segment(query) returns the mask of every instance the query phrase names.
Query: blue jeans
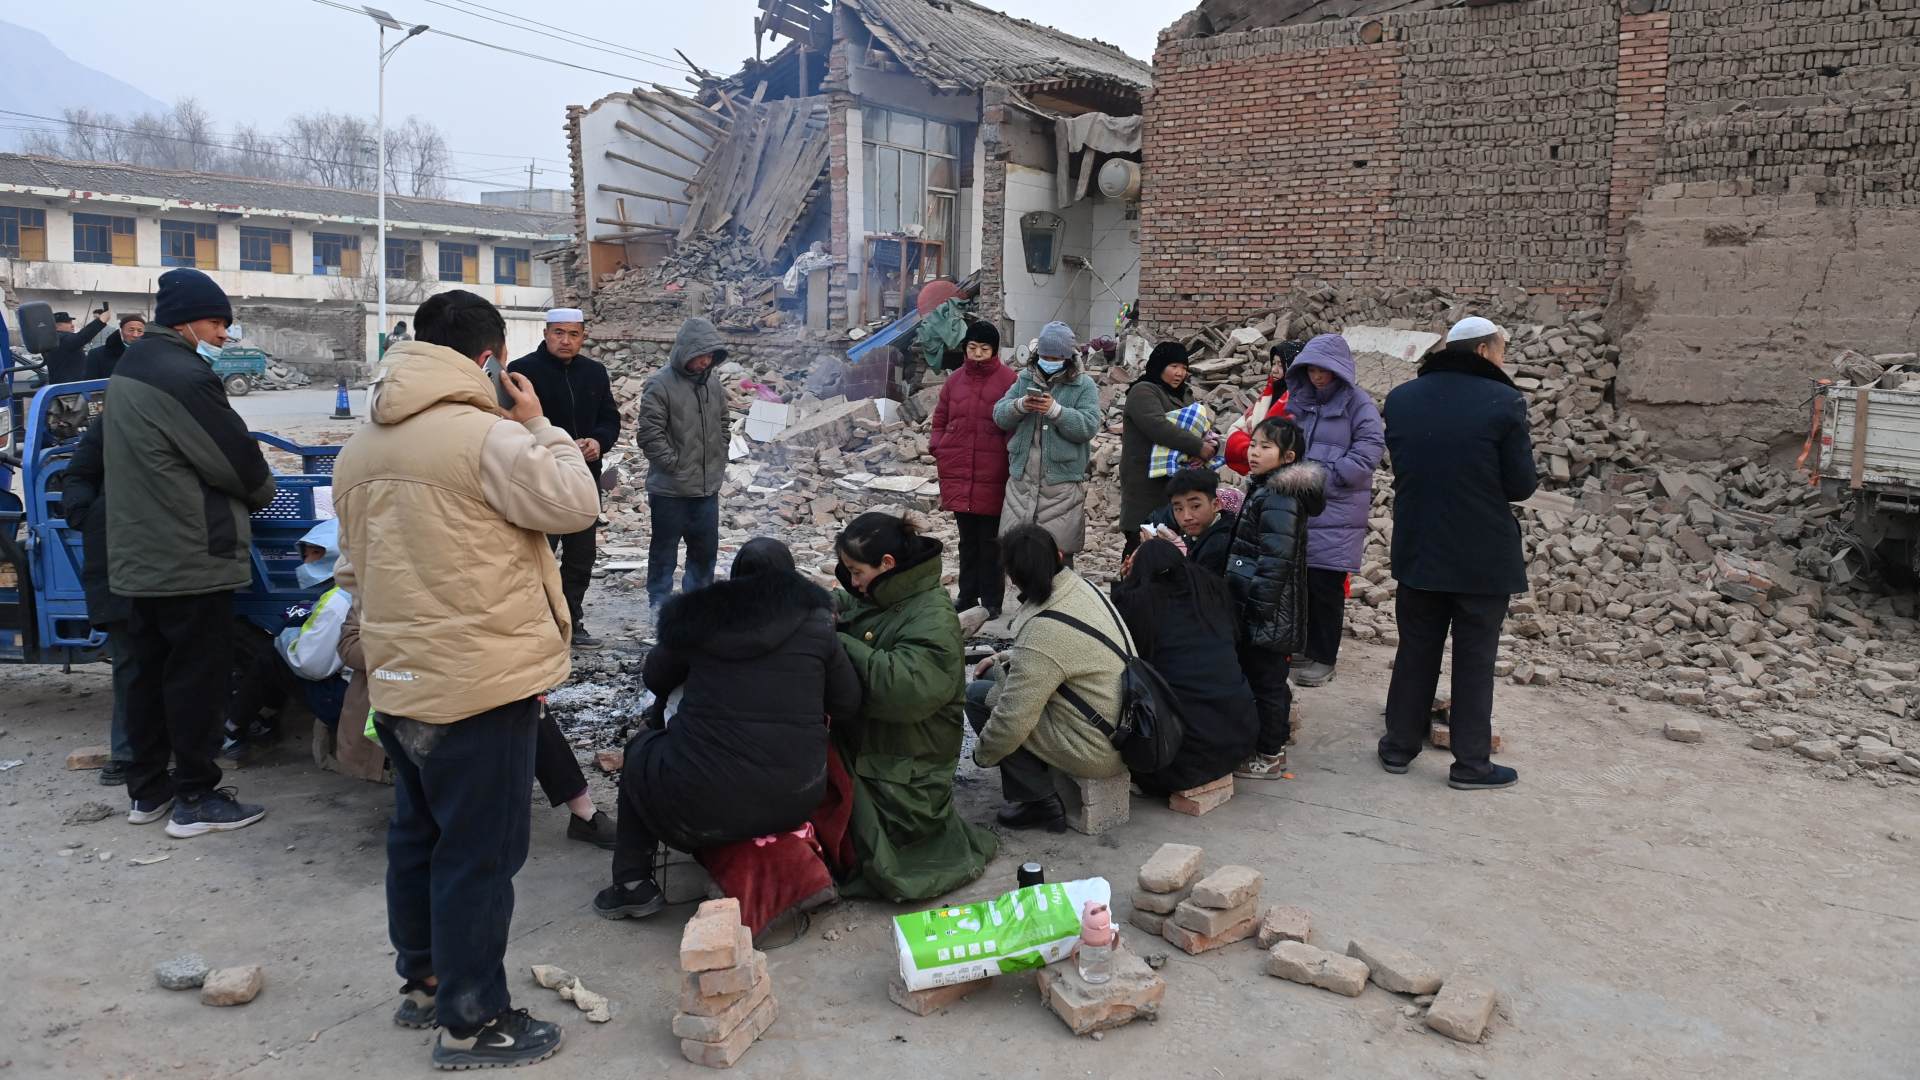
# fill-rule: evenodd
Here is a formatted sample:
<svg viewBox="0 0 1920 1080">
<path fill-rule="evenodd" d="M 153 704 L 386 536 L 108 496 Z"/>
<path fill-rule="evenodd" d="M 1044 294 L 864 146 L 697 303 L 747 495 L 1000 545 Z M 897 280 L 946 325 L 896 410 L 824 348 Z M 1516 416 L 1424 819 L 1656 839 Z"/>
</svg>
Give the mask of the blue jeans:
<svg viewBox="0 0 1920 1080">
<path fill-rule="evenodd" d="M 657 611 L 673 592 L 680 545 L 684 539 L 687 552 L 687 566 L 682 585 L 683 591 L 691 591 L 712 583 L 717 558 L 719 533 L 718 495 L 695 498 L 648 494 L 652 530 L 646 586 L 650 606 Z"/>
<path fill-rule="evenodd" d="M 375 726 L 393 768 L 395 805 L 388 832 L 386 889 L 390 938 L 397 952 L 396 971 L 409 982 L 437 975 L 436 1006 L 440 1023 L 462 1038 L 509 1008 L 511 1001 L 504 964 L 514 903 L 513 878 L 527 858 L 530 834 L 529 789 L 533 782 L 539 699 L 529 697 L 450 724 L 431 724 L 379 714 Z"/>
</svg>

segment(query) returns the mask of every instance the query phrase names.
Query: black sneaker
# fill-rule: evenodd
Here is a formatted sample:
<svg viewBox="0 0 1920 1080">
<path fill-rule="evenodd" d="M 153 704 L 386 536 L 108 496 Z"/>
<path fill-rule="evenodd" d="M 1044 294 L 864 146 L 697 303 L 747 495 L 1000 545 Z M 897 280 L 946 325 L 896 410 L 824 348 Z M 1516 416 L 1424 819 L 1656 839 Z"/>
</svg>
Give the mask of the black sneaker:
<svg viewBox="0 0 1920 1080">
<path fill-rule="evenodd" d="M 172 817 L 165 830 L 170 837 L 191 838 L 208 833 L 241 829 L 259 821 L 266 815 L 265 807 L 237 802 L 235 788 L 216 789 L 196 799 L 180 797 L 175 805 Z"/>
<path fill-rule="evenodd" d="M 170 797 L 165 799 L 149 801 L 133 800 L 128 817 L 129 824 L 149 824 L 162 818 L 174 804 L 174 799 Z"/>
<path fill-rule="evenodd" d="M 459 1038 L 450 1030 L 441 1030 L 432 1052 L 431 1061 L 434 1068 L 444 1070 L 461 1070 L 524 1066 L 542 1061 L 555 1054 L 562 1040 L 564 1030 L 557 1024 L 535 1020 L 524 1009 L 511 1009 L 500 1014 L 469 1036 Z"/>
<path fill-rule="evenodd" d="M 570 813 L 567 828 L 567 839 L 589 843 L 604 850 L 612 850 L 616 847 L 617 829 L 615 821 L 604 812 L 596 810 L 591 821 L 580 819 L 577 815 Z"/>
<path fill-rule="evenodd" d="M 1040 801 L 1016 804 L 999 812 L 995 819 L 1003 826 L 1013 829 L 1025 829 L 1043 827 L 1054 833 L 1065 829 L 1064 809 L 1058 796 L 1050 796 Z"/>
<path fill-rule="evenodd" d="M 99 771 L 98 782 L 103 786 L 126 786 L 129 767 L 129 763 L 121 761 L 110 761 Z"/>
<path fill-rule="evenodd" d="M 1477 777 L 1464 777 L 1450 772 L 1449 787 L 1460 790 L 1497 790 L 1517 785 L 1518 773 L 1513 768 L 1499 765 L 1492 765 L 1487 773 Z"/>
<path fill-rule="evenodd" d="M 1410 768 L 1410 761 L 1396 761 L 1382 756 L 1378 758 L 1382 767 L 1386 772 L 1393 774 L 1406 774 Z"/>
<path fill-rule="evenodd" d="M 593 906 L 596 913 L 607 919 L 642 918 L 655 914 L 666 906 L 663 893 L 651 878 L 626 884 L 615 883 L 602 890 L 594 897 Z"/>
<path fill-rule="evenodd" d="M 602 640 L 593 635 L 582 626 L 576 625 L 572 633 L 571 647 L 575 649 L 588 650 L 598 650 L 604 646 Z"/>
<path fill-rule="evenodd" d="M 429 1029 L 437 1026 L 437 1017 L 435 989 L 419 982 L 410 981 L 402 986 L 401 1000 L 393 1016 L 393 1022 L 399 1026 L 412 1029 Z"/>
</svg>

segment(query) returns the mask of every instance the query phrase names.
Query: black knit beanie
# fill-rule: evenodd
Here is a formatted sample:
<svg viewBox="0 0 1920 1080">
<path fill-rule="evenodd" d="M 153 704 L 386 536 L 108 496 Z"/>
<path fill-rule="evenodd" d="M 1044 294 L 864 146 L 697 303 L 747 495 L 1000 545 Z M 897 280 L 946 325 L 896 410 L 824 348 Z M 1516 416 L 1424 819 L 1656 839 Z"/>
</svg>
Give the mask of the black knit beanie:
<svg viewBox="0 0 1920 1080">
<path fill-rule="evenodd" d="M 206 273 L 190 268 L 174 268 L 160 276 L 155 300 L 154 321 L 159 326 L 174 327 L 204 319 L 218 318 L 230 325 L 233 318 L 231 302 L 222 289 Z"/>
<path fill-rule="evenodd" d="M 969 323 L 963 343 L 981 342 L 987 344 L 997 351 L 1001 348 L 999 331 L 993 323 L 985 321 L 973 321 Z"/>
</svg>

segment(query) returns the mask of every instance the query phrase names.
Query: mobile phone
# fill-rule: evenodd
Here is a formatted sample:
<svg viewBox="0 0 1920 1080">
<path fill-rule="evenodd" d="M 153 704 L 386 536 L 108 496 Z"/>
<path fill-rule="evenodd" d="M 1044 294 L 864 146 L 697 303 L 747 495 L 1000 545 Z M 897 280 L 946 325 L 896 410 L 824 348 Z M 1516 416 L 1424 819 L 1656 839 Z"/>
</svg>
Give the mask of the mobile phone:
<svg viewBox="0 0 1920 1080">
<path fill-rule="evenodd" d="M 504 384 L 504 373 L 496 357 L 489 357 L 484 366 L 484 370 L 494 390 L 500 409 L 511 411 L 515 404 L 514 400 L 508 393 Z"/>
<path fill-rule="evenodd" d="M 1040 399 L 1047 396 L 1047 390 L 1036 388 L 1030 388 L 1025 395 L 1028 399 Z"/>
</svg>

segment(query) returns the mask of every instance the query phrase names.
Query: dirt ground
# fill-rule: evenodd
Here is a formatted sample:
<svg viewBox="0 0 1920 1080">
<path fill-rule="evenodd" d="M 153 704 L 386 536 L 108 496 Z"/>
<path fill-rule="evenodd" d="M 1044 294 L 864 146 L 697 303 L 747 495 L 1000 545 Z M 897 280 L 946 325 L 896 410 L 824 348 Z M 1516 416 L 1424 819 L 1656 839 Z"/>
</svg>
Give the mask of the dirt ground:
<svg viewBox="0 0 1920 1080">
<path fill-rule="evenodd" d="M 1382 773 L 1372 754 L 1389 653 L 1349 642 L 1335 683 L 1305 694 L 1293 780 L 1243 785 L 1230 804 L 1198 820 L 1136 798 L 1131 823 L 1109 836 L 1013 834 L 969 898 L 1010 889 L 1020 861 L 1040 860 L 1053 880 L 1104 874 L 1124 895 L 1140 863 L 1164 840 L 1204 845 L 1209 866 L 1244 862 L 1267 874 L 1265 901 L 1311 908 L 1316 943 L 1340 951 L 1350 936 L 1375 935 L 1496 982 L 1504 1001 L 1482 1045 L 1457 1045 L 1402 1016 L 1405 1000 L 1371 986 L 1356 1000 L 1267 977 L 1252 943 L 1194 958 L 1127 927 L 1135 952 L 1172 953 L 1162 1016 L 1093 1040 L 1077 1040 L 1041 1006 L 1028 976 L 1008 976 L 947 1013 L 917 1019 L 888 1002 L 889 906 L 845 903 L 818 914 L 801 940 L 770 953 L 780 1020 L 737 1068 L 740 1076 L 797 1079 L 861 1076 L 1316 1077 L 1571 1077 L 1912 1078 L 1920 1070 L 1920 802 L 1906 792 L 1817 780 L 1795 756 L 1746 750 L 1744 732 L 1709 721 L 1706 742 L 1683 746 L 1659 735 L 1665 706 L 1503 686 L 1496 720 L 1523 783 L 1506 793 L 1459 793 L 1445 787 L 1445 754 L 1429 751 L 1406 777 Z M 0 1033 L 0 1077 L 309 1077 L 426 1075 L 429 1036 L 390 1024 L 395 988 L 382 894 L 388 789 L 317 770 L 297 744 L 228 779 L 272 811 L 260 826 L 182 842 L 116 815 L 88 825 L 62 823 L 90 799 L 124 810 L 124 795 L 63 766 L 68 750 L 105 741 L 109 688 L 105 669 L 0 671 L 0 759 L 25 762 L 0 774 Z M 509 968 L 518 1004 L 566 1025 L 567 1043 L 539 1072 L 573 1077 L 696 1076 L 667 1029 L 677 992 L 675 952 L 686 905 L 644 922 L 603 922 L 588 906 L 608 872 L 604 853 L 564 839 L 564 813 L 536 800 L 532 854 L 520 877 Z M 153 964 L 184 952 L 267 967 L 266 991 L 246 1007 L 218 1010 L 154 985 Z M 614 1001 L 614 1021 L 595 1026 L 526 975 L 531 963 L 560 964 Z M 998 788 L 966 765 L 960 802 L 976 821 L 990 818 Z M 685 873 L 668 880 L 676 896 L 702 887 Z"/>
</svg>

